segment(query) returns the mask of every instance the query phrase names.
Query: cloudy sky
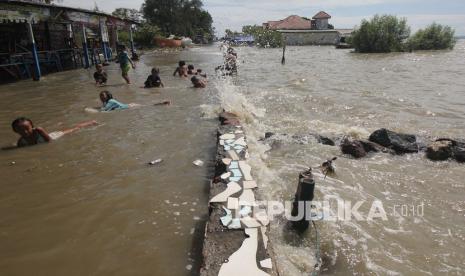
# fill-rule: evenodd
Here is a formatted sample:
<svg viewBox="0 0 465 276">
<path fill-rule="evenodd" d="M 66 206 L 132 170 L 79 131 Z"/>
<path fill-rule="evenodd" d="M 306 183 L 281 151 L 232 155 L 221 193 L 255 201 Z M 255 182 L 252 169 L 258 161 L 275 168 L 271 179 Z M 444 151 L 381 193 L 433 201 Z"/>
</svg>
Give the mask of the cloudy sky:
<svg viewBox="0 0 465 276">
<path fill-rule="evenodd" d="M 454 27 L 457 35 L 465 35 L 465 0 L 203 0 L 205 7 L 212 15 L 214 19 L 214 26 L 221 35 L 226 28 L 240 30 L 243 25 L 254 24 L 260 24 L 269 20 L 276 20 L 284 18 L 289 15 L 296 14 L 302 16 L 311 17 L 322 9 L 332 15 L 331 23 L 337 28 L 351 28 L 358 24 L 361 19 L 370 17 L 377 13 L 382 14 L 393 14 L 406 17 L 413 30 L 423 27 L 434 21 Z M 91 9 L 96 3 L 100 9 L 109 13 L 118 7 L 134 8 L 139 9 L 144 0 L 63 0 L 61 4 L 65 5 Z"/>
</svg>

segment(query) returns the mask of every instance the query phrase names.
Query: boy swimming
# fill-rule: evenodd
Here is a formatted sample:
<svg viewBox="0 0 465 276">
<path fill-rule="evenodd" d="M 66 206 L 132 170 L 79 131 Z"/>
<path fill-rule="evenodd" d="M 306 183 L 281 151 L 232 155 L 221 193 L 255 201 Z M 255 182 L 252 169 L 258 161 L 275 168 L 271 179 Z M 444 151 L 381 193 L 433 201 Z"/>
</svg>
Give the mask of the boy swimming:
<svg viewBox="0 0 465 276">
<path fill-rule="evenodd" d="M 175 71 L 174 70 L 173 76 L 179 75 L 179 77 L 186 77 L 188 76 L 187 71 L 186 65 L 185 61 L 179 61 L 178 66 Z"/>
<path fill-rule="evenodd" d="M 188 69 L 187 74 L 190 75 L 194 75 L 196 74 L 194 65 L 188 65 Z"/>
<path fill-rule="evenodd" d="M 151 75 L 149 75 L 145 83 L 145 88 L 150 88 L 157 87 L 155 88 L 164 87 L 164 84 L 163 84 L 159 75 L 160 74 L 160 70 L 157 68 L 153 68 L 151 72 Z"/>
<path fill-rule="evenodd" d="M 128 74 L 131 68 L 135 69 L 135 65 L 131 59 L 129 57 L 126 48 L 126 47 L 127 46 L 121 45 L 119 50 L 118 57 L 118 61 L 120 65 L 120 67 L 122 71 L 122 76 L 128 84 L 131 84 L 131 82 Z"/>
<path fill-rule="evenodd" d="M 96 82 L 96 85 L 105 85 L 107 81 L 107 74 L 103 69 L 103 68 L 102 64 L 97 64 L 96 67 L 96 71 L 94 74 L 94 78 Z"/>
<path fill-rule="evenodd" d="M 14 132 L 18 133 L 21 137 L 17 142 L 17 147 L 23 147 L 46 143 L 48 143 L 59 138 L 63 136 L 77 131 L 84 127 L 93 126 L 99 124 L 95 121 L 91 121 L 82 123 L 77 125 L 73 128 L 65 130 L 48 133 L 42 128 L 38 127 L 34 127 L 33 122 L 29 119 L 24 117 L 20 117 L 13 121 L 11 125 Z"/>
<path fill-rule="evenodd" d="M 17 142 L 17 147 L 23 147 L 40 144 L 45 143 L 52 141 L 52 139 L 49 135 L 43 128 L 39 127 L 34 127 L 33 122 L 29 119 L 24 117 L 20 117 L 13 121 L 11 126 L 12 126 L 13 131 L 20 135 L 21 137 Z"/>
<path fill-rule="evenodd" d="M 198 75 L 204 78 L 207 78 L 207 74 L 205 73 L 203 73 L 202 69 L 197 69 L 196 75 Z"/>
<path fill-rule="evenodd" d="M 194 86 L 194 88 L 206 88 L 207 82 L 207 81 L 196 76 L 193 76 L 191 79 L 191 81 Z"/>
</svg>

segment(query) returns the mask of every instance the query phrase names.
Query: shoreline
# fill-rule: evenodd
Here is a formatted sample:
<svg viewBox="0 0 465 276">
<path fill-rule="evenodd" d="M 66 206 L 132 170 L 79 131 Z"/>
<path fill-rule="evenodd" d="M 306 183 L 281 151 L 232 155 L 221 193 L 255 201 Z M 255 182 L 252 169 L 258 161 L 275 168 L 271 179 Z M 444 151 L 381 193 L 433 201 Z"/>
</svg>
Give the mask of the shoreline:
<svg viewBox="0 0 465 276">
<path fill-rule="evenodd" d="M 268 237 L 269 225 L 269 220 L 260 220 L 256 212 L 253 217 L 239 215 L 242 219 L 228 217 L 232 213 L 248 211 L 256 205 L 255 199 L 258 192 L 258 188 L 250 173 L 250 168 L 247 164 L 248 154 L 246 140 L 246 135 L 243 131 L 238 118 L 235 114 L 224 112 L 219 117 L 221 124 L 218 129 L 217 136 L 217 150 L 215 161 L 214 177 L 210 183 L 209 217 L 206 223 L 203 250 L 203 264 L 200 271 L 200 276 L 226 275 L 230 273 L 250 275 L 279 275 L 272 244 Z M 239 169 L 235 169 L 237 163 Z"/>
</svg>

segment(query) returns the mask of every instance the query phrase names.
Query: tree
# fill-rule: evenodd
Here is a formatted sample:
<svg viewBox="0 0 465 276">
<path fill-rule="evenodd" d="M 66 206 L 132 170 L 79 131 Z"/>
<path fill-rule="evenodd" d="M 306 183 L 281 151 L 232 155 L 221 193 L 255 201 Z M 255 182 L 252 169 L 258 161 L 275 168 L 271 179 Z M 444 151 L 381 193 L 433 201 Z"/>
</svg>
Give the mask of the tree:
<svg viewBox="0 0 465 276">
<path fill-rule="evenodd" d="M 262 31 L 263 31 L 263 27 L 256 25 L 247 25 L 242 27 L 242 32 L 247 35 L 253 35 L 258 33 Z"/>
<path fill-rule="evenodd" d="M 247 35 L 252 35 L 255 39 L 256 44 L 260 47 L 269 48 L 276 48 L 284 46 L 284 40 L 282 34 L 276 31 L 266 29 L 261 26 L 255 25 L 247 25 L 242 27 L 242 32 Z"/>
<path fill-rule="evenodd" d="M 423 29 L 418 30 L 409 40 L 408 43 L 408 48 L 411 50 L 434 50 L 453 49 L 456 43 L 455 35 L 455 31 L 450 27 L 434 23 Z"/>
<path fill-rule="evenodd" d="M 155 37 L 160 36 L 160 29 L 156 26 L 151 25 L 146 23 L 143 24 L 137 28 L 137 30 L 134 35 L 134 41 L 138 44 L 142 46 L 150 47 L 153 46 L 154 40 Z"/>
<path fill-rule="evenodd" d="M 389 15 L 376 15 L 369 21 L 363 20 L 360 27 L 354 31 L 350 41 L 357 52 L 368 53 L 378 53 L 398 51 L 404 51 L 404 43 L 410 34 L 410 28 L 407 24 L 407 20 L 404 18 L 399 19 L 395 16 Z"/>
<path fill-rule="evenodd" d="M 139 11 L 135 9 L 119 8 L 118 8 L 113 11 L 112 15 L 119 17 L 123 19 L 131 20 L 133 21 L 140 22 L 142 18 L 142 13 Z"/>
<path fill-rule="evenodd" d="M 162 33 L 167 36 L 173 34 L 179 36 L 185 36 L 193 38 L 194 41 L 201 41 L 206 40 L 211 41 L 213 38 L 213 28 L 212 26 L 213 20 L 210 14 L 203 9 L 203 4 L 201 0 L 145 0 L 142 9 L 145 18 L 149 23 L 160 27 Z"/>
</svg>

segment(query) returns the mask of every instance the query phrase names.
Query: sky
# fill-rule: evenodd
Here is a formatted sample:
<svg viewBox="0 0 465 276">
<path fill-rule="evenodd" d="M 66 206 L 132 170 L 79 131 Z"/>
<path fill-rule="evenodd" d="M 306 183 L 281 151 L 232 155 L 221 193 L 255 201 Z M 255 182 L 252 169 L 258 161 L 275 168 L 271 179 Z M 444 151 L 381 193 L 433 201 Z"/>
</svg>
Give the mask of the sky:
<svg viewBox="0 0 465 276">
<path fill-rule="evenodd" d="M 329 22 L 337 28 L 354 28 L 364 18 L 368 19 L 376 14 L 391 14 L 406 18 L 413 31 L 424 27 L 433 22 L 444 24 L 455 28 L 457 35 L 465 36 L 465 0 L 203 0 L 204 8 L 211 13 L 218 35 L 222 35 L 225 29 L 240 31 L 243 25 L 261 24 L 270 20 L 279 20 L 291 15 L 298 15 L 306 17 L 311 17 L 321 10 L 325 11 L 333 17 Z M 144 0 L 61 0 L 61 5 L 92 9 L 96 3 L 100 10 L 111 12 L 116 8 L 120 7 L 140 9 Z"/>
</svg>

